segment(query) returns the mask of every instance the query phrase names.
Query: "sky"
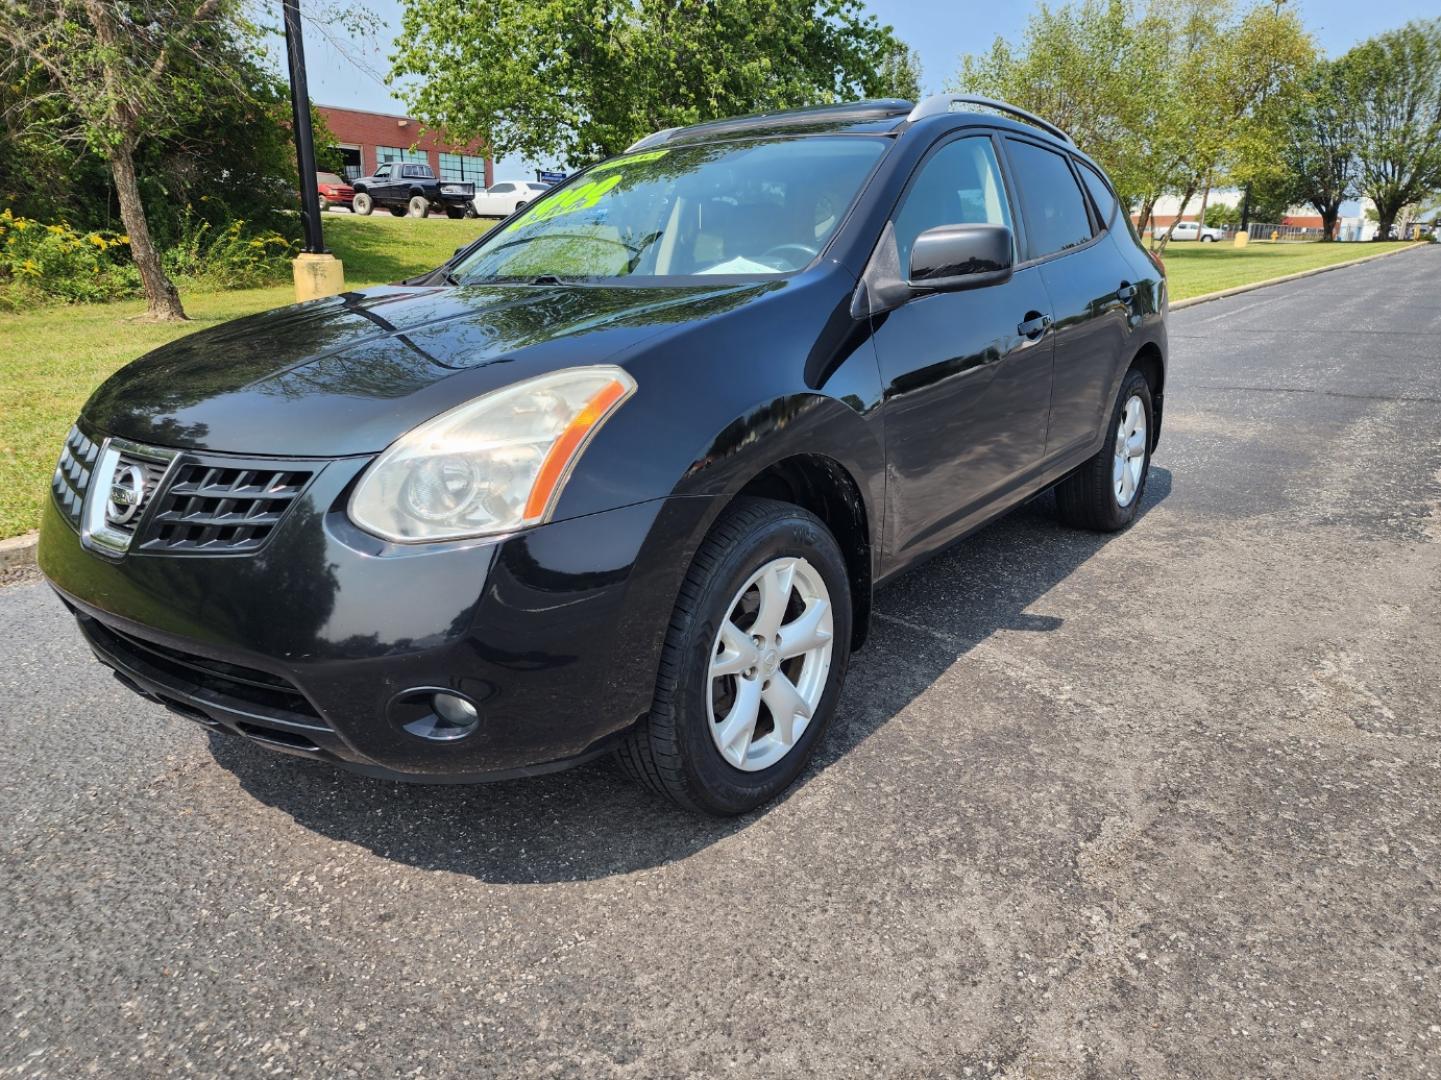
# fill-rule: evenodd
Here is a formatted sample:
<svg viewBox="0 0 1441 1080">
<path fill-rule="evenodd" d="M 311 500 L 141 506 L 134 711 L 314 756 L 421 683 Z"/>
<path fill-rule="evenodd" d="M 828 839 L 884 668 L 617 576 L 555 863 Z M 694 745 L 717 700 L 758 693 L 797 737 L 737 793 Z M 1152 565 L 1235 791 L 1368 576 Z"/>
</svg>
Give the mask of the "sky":
<svg viewBox="0 0 1441 1080">
<path fill-rule="evenodd" d="M 926 92 L 940 92 L 956 71 L 961 54 L 986 50 L 997 36 L 1018 40 L 1030 13 L 1037 7 L 1035 0 L 868 0 L 866 7 L 883 22 L 893 26 L 898 36 L 919 50 L 923 68 L 922 85 Z M 366 5 L 380 17 L 384 30 L 374 41 L 337 48 L 311 24 L 306 29 L 307 65 L 312 99 L 323 104 L 349 106 L 378 112 L 405 113 L 405 107 L 382 82 L 390 50 L 401 21 L 401 0 L 365 0 Z M 1289 0 L 1327 55 L 1339 55 L 1359 41 L 1414 19 L 1436 17 L 1439 0 L 1374 0 L 1369 4 L 1352 0 Z M 516 158 L 497 161 L 496 180 L 530 178 L 531 164 Z"/>
</svg>

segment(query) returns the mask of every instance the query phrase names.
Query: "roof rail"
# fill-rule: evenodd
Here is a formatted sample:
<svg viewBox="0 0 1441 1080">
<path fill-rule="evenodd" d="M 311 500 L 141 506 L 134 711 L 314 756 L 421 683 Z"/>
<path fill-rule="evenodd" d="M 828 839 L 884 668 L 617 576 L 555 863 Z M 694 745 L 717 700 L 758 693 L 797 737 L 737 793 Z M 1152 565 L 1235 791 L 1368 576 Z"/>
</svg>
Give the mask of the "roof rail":
<svg viewBox="0 0 1441 1080">
<path fill-rule="evenodd" d="M 648 146 L 661 142 L 667 137 L 680 129 L 679 127 L 672 127 L 654 132 L 638 140 L 627 148 L 624 152 L 628 153 L 643 149 Z"/>
<path fill-rule="evenodd" d="M 983 97 L 954 94 L 938 94 L 927 98 L 917 104 L 908 116 L 908 122 L 913 123 L 924 118 L 952 111 L 952 106 L 958 104 L 976 105 L 1010 115 L 1039 128 L 1072 145 L 1074 141 L 1065 131 L 1038 116 L 1007 103 Z"/>
</svg>

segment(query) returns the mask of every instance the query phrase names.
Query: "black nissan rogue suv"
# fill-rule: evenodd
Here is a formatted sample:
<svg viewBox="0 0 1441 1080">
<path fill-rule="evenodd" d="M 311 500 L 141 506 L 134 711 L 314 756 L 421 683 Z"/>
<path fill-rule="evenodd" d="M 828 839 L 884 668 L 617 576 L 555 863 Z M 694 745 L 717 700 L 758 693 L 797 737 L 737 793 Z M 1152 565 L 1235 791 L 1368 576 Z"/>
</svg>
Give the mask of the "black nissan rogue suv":
<svg viewBox="0 0 1441 1080">
<path fill-rule="evenodd" d="M 398 779 L 469 781 L 541 773 L 613 751 L 631 774 L 685 807 L 717 814 L 741 813 L 782 791 L 804 767 L 834 714 L 851 652 L 865 641 L 872 592 L 880 583 L 1052 485 L 1064 520 L 1090 530 L 1120 530 L 1135 518 L 1160 427 L 1166 372 L 1166 284 L 1100 169 L 1051 124 L 998 102 L 946 95 L 919 103 L 874 100 L 661 131 L 557 186 L 427 276 L 248 317 L 164 346 L 112 376 L 89 400 L 63 448 L 43 522 L 39 561 L 99 658 L 134 690 L 211 729 L 367 774 Z"/>
</svg>

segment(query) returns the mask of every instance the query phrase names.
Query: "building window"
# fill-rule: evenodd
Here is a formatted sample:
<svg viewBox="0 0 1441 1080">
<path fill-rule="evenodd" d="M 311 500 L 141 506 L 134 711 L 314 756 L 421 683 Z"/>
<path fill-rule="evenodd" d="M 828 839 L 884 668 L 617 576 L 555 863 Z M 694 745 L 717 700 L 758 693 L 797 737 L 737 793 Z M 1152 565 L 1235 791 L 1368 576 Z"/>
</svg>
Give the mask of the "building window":
<svg viewBox="0 0 1441 1080">
<path fill-rule="evenodd" d="M 425 164 L 429 164 L 429 158 L 427 152 L 395 147 L 379 146 L 376 149 L 378 165 L 393 162 L 407 162 Z"/>
<path fill-rule="evenodd" d="M 485 159 L 481 157 L 443 152 L 439 154 L 440 177 L 442 180 L 463 182 L 468 181 L 476 183 L 478 187 L 484 187 L 485 169 Z"/>
</svg>

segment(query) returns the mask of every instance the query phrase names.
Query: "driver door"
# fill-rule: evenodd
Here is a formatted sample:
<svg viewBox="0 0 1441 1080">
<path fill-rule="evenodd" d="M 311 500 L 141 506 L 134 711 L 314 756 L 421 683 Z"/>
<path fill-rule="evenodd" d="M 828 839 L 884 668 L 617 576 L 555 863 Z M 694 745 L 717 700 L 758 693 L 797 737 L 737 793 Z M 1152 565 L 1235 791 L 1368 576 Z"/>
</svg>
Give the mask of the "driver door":
<svg viewBox="0 0 1441 1080">
<path fill-rule="evenodd" d="M 1007 283 L 961 291 L 919 295 L 873 319 L 874 337 L 885 393 L 884 417 L 887 463 L 887 549 L 889 568 L 897 568 L 937 549 L 988 517 L 1041 463 L 1045 446 L 1052 380 L 1051 306 L 1038 267 L 1018 267 Z M 892 221 L 902 273 L 908 273 L 911 247 L 919 233 L 938 226 L 960 224 L 1002 224 L 1016 233 L 1018 223 L 995 141 L 989 134 L 970 134 L 941 141 L 914 173 Z"/>
</svg>

